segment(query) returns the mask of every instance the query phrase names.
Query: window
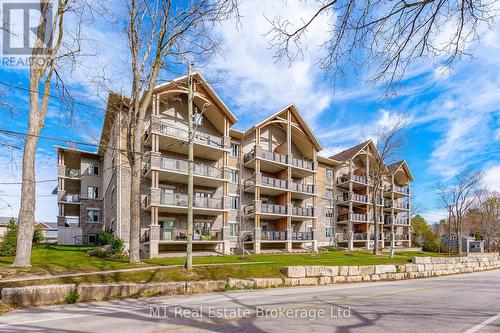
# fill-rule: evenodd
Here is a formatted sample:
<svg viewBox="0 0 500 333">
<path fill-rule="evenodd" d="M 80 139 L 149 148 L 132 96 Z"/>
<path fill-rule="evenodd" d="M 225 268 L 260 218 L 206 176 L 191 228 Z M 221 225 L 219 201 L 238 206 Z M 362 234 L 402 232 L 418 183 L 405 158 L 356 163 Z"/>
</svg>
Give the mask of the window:
<svg viewBox="0 0 500 333">
<path fill-rule="evenodd" d="M 330 180 L 333 179 L 333 175 L 334 173 L 332 169 L 327 169 L 326 172 L 326 179 Z"/>
<path fill-rule="evenodd" d="M 326 198 L 329 199 L 333 199 L 333 188 L 326 188 Z"/>
<path fill-rule="evenodd" d="M 94 235 L 89 235 L 88 238 L 88 243 L 91 244 L 95 244 L 95 240 L 96 236 Z"/>
<path fill-rule="evenodd" d="M 232 237 L 238 236 L 238 232 L 239 230 L 237 222 L 229 222 L 229 228 L 230 236 L 234 236 Z"/>
<path fill-rule="evenodd" d="M 239 208 L 239 197 L 235 196 L 231 196 L 230 198 L 229 196 L 230 204 L 230 209 L 234 209 L 235 210 Z"/>
<path fill-rule="evenodd" d="M 98 197 L 98 188 L 93 186 L 88 186 L 87 189 L 87 198 L 92 199 L 97 199 Z"/>
<path fill-rule="evenodd" d="M 239 155 L 239 145 L 237 144 L 231 143 L 230 150 L 230 152 L 231 156 L 238 157 Z"/>
<path fill-rule="evenodd" d="M 306 232 L 311 233 L 313 231 L 313 227 L 311 225 L 307 225 L 306 228 Z"/>
<path fill-rule="evenodd" d="M 87 212 L 88 222 L 91 223 L 95 223 L 99 222 L 99 211 L 100 210 L 96 209 L 89 208 L 88 210 L 87 208 Z"/>
<path fill-rule="evenodd" d="M 231 183 L 238 183 L 238 171 L 236 170 L 229 170 L 229 179 Z"/>
<path fill-rule="evenodd" d="M 99 167 L 97 165 L 93 164 L 89 164 L 88 170 L 88 174 L 93 175 L 98 175 L 99 169 Z"/>
<path fill-rule="evenodd" d="M 326 237 L 333 237 L 333 227 L 326 227 Z"/>
<path fill-rule="evenodd" d="M 115 206 L 116 201 L 115 194 L 115 186 L 113 185 L 111 192 L 111 207 L 114 208 Z"/>
<path fill-rule="evenodd" d="M 325 214 L 326 217 L 328 218 L 332 218 L 333 216 L 333 208 L 331 207 L 326 207 Z"/>
</svg>

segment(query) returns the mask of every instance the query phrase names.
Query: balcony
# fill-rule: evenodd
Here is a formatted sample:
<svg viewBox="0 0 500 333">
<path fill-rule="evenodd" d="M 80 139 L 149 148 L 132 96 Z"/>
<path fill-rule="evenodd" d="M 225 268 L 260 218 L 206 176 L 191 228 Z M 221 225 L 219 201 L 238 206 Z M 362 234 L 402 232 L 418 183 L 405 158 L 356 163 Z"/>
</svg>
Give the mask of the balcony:
<svg viewBox="0 0 500 333">
<path fill-rule="evenodd" d="M 269 195 L 273 195 L 273 196 L 281 194 L 287 190 L 287 181 L 282 179 L 278 179 L 259 175 L 255 175 L 250 178 L 244 181 L 244 191 L 247 192 L 254 193 L 256 185 L 261 187 L 261 194 Z"/>
<path fill-rule="evenodd" d="M 315 171 L 316 167 L 314 162 L 291 157 L 287 159 L 287 155 L 274 152 L 266 151 L 256 145 L 250 152 L 244 155 L 243 161 L 246 167 L 255 168 L 255 163 L 256 159 L 260 159 L 261 163 L 260 167 L 261 171 L 267 171 L 273 173 L 275 173 L 283 169 L 289 165 L 292 167 L 292 177 L 304 177 Z"/>
<path fill-rule="evenodd" d="M 371 221 L 371 217 L 367 214 L 353 213 L 349 213 L 347 214 L 342 214 L 338 216 L 338 222 L 345 222 L 349 221 L 354 222 L 366 222 L 364 223 Z"/>
<path fill-rule="evenodd" d="M 314 240 L 314 236 L 312 231 L 308 232 L 292 232 L 292 241 L 310 241 Z"/>
<path fill-rule="evenodd" d="M 336 197 L 339 204 L 347 204 L 351 202 L 359 204 L 364 204 L 364 205 L 369 203 L 369 199 L 368 196 L 359 194 L 352 192 L 348 192 Z"/>
<path fill-rule="evenodd" d="M 71 227 L 75 227 L 79 225 L 79 216 L 60 216 L 60 218 L 64 221 L 65 225 L 67 225 Z"/>
<path fill-rule="evenodd" d="M 264 241 L 286 241 L 287 239 L 287 232 L 285 231 L 262 231 L 261 234 L 261 240 Z"/>
<path fill-rule="evenodd" d="M 408 186 L 404 186 L 392 185 L 393 186 L 388 186 L 385 188 L 386 194 L 389 194 L 390 196 L 391 192 L 394 192 L 395 194 L 406 195 L 410 195 L 410 189 Z"/>
<path fill-rule="evenodd" d="M 288 214 L 286 205 L 281 205 L 265 203 L 261 203 L 260 201 L 254 201 L 253 203 L 246 206 L 243 212 L 250 217 L 256 215 L 254 214 L 259 214 L 263 217 L 269 219 L 276 219 L 286 217 Z"/>
<path fill-rule="evenodd" d="M 348 188 L 349 186 L 349 182 L 352 182 L 354 188 L 365 186 L 369 185 L 369 178 L 368 178 L 364 175 L 359 175 L 352 173 L 341 174 L 337 179 L 337 184 L 339 187 Z"/>
<path fill-rule="evenodd" d="M 73 194 L 65 193 L 60 195 L 59 196 L 58 201 L 62 203 L 71 204 L 80 204 L 80 199 L 79 194 Z"/>
<path fill-rule="evenodd" d="M 288 185 L 288 189 L 293 192 L 292 193 L 292 199 L 304 199 L 311 196 L 315 195 L 315 186 L 311 184 L 303 184 L 297 183 L 293 181 L 289 181 Z"/>
<path fill-rule="evenodd" d="M 390 216 L 385 220 L 386 224 L 404 225 L 409 225 L 409 218 L 407 217 L 398 217 L 394 218 Z"/>
<path fill-rule="evenodd" d="M 292 210 L 292 220 L 296 221 L 309 219 L 314 218 L 314 209 L 311 207 L 305 208 L 301 207 L 297 207 L 293 206 L 291 212 Z"/>
<path fill-rule="evenodd" d="M 74 179 L 78 180 L 81 179 L 81 173 L 80 169 L 76 168 L 69 168 L 68 166 L 64 165 L 58 165 L 57 171 L 58 175 L 58 177 L 62 177 L 67 178 Z"/>
<path fill-rule="evenodd" d="M 188 161 L 186 160 L 163 156 L 151 155 L 150 159 L 146 164 L 144 168 L 144 174 L 146 178 L 151 178 L 151 170 L 159 170 L 159 182 L 170 182 L 187 184 L 188 180 Z M 210 187 L 219 187 L 225 179 L 223 170 L 209 165 L 195 162 L 193 165 L 193 184 L 196 185 Z"/>
<path fill-rule="evenodd" d="M 143 202 L 144 208 L 148 209 L 152 206 L 158 206 L 159 212 L 163 212 L 181 214 L 186 214 L 188 206 L 188 198 L 187 194 L 179 193 L 172 193 L 163 191 L 160 189 L 151 188 L 151 193 L 146 196 Z M 208 215 L 213 216 L 222 215 L 224 207 L 223 200 L 218 198 L 201 197 L 193 196 L 193 213 L 199 215 Z"/>
<path fill-rule="evenodd" d="M 410 209 L 409 207 L 409 203 L 398 202 L 396 201 L 388 200 L 387 202 L 386 200 L 384 207 L 387 209 L 393 209 L 401 211 L 406 211 Z"/>
<path fill-rule="evenodd" d="M 186 155 L 188 154 L 188 137 L 187 124 L 169 124 L 161 121 L 160 117 L 152 116 L 151 119 L 150 127 L 146 132 L 144 139 L 147 145 L 151 145 L 152 138 L 151 133 L 159 134 L 159 148 L 175 152 Z M 197 157 L 213 160 L 217 160 L 222 158 L 222 153 L 229 150 L 229 141 L 225 142 L 224 137 L 197 131 L 193 139 L 194 149 L 194 155 Z"/>
<path fill-rule="evenodd" d="M 202 229 L 200 230 L 193 230 L 192 237 L 193 242 L 201 243 L 208 242 L 206 243 L 215 242 L 219 242 L 223 240 L 222 234 L 222 230 L 206 229 Z M 171 242 L 186 242 L 188 229 L 170 229 L 160 228 L 160 234 L 159 238 L 160 242 L 166 243 Z"/>
</svg>

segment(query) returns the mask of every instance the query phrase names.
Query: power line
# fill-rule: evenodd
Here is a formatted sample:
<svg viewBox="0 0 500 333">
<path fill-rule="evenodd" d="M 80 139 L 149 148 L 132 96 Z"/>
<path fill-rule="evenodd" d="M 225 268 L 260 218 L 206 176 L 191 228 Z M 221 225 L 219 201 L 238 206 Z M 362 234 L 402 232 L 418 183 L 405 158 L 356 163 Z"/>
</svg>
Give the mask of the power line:
<svg viewBox="0 0 500 333">
<path fill-rule="evenodd" d="M 23 183 L 21 182 L 0 182 L 0 185 L 20 185 Z M 49 179 L 51 180 L 46 180 L 34 181 L 34 183 L 40 183 L 55 182 L 58 180 L 56 179 Z"/>
</svg>

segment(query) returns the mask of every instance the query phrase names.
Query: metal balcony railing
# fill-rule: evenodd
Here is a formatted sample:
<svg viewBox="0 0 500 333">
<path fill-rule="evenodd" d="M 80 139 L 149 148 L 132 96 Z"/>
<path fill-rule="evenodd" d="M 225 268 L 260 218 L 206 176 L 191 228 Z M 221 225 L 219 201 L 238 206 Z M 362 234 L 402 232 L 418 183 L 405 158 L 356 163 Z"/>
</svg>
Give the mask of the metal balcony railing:
<svg viewBox="0 0 500 333">
<path fill-rule="evenodd" d="M 166 205 L 182 207 L 188 207 L 188 195 L 179 193 L 167 193 L 162 191 L 160 197 L 160 205 Z M 201 197 L 193 196 L 193 208 L 219 209 L 223 209 L 223 203 L 221 199 L 205 197 Z"/>
<path fill-rule="evenodd" d="M 301 184 L 290 181 L 290 189 L 293 191 L 312 194 L 314 193 L 314 185 L 308 184 Z"/>
<path fill-rule="evenodd" d="M 62 196 L 60 201 L 68 203 L 79 203 L 80 201 L 80 199 L 79 194 L 69 194 L 67 193 Z"/>
<path fill-rule="evenodd" d="M 311 161 L 304 160 L 295 158 L 292 158 L 292 166 L 298 167 L 304 169 L 310 170 L 314 170 L 314 163 Z"/>
<path fill-rule="evenodd" d="M 312 240 L 314 239 L 312 230 L 308 232 L 292 232 L 292 240 Z"/>
<path fill-rule="evenodd" d="M 285 231 L 262 231 L 261 234 L 261 240 L 286 240 L 287 238 L 287 232 Z"/>
<path fill-rule="evenodd" d="M 222 240 L 222 230 L 206 229 L 194 229 L 192 235 L 192 241 L 218 241 Z M 186 241 L 187 237 L 188 229 L 175 229 L 177 228 L 172 229 L 160 228 L 160 240 L 165 241 Z"/>
<path fill-rule="evenodd" d="M 164 157 L 162 156 L 160 160 L 160 168 L 162 169 L 183 172 L 187 173 L 188 167 L 188 161 L 169 157 Z M 193 174 L 199 176 L 211 177 L 220 179 L 224 179 L 224 175 L 223 171 L 219 169 L 212 166 L 206 165 L 199 163 L 193 163 Z"/>
<path fill-rule="evenodd" d="M 264 214 L 266 213 L 277 214 L 281 214 L 286 215 L 287 213 L 287 206 L 285 205 L 281 205 L 271 204 L 261 203 L 261 208 L 260 212 Z"/>
<path fill-rule="evenodd" d="M 209 134 L 197 132 L 194 137 L 193 143 L 195 143 L 207 145 L 222 149 L 224 148 L 223 139 L 222 137 L 217 136 Z M 188 134 L 187 130 L 176 127 L 168 124 L 162 123 L 160 126 L 160 133 L 187 141 L 188 139 Z"/>
<path fill-rule="evenodd" d="M 368 184 L 368 178 L 365 176 L 363 176 L 352 173 L 351 174 L 347 173 L 348 174 L 343 174 L 338 177 L 337 179 L 337 183 L 343 183 L 349 181 L 353 181 L 358 183 L 367 184 Z"/>
<path fill-rule="evenodd" d="M 409 203 L 400 202 L 389 200 L 387 202 L 386 200 L 384 207 L 389 208 L 405 209 L 409 209 Z"/>
<path fill-rule="evenodd" d="M 263 186 L 267 186 L 282 189 L 287 189 L 287 181 L 282 179 L 279 179 L 263 176 L 261 178 L 261 185 Z"/>
<path fill-rule="evenodd" d="M 293 216 L 312 217 L 314 216 L 314 209 L 311 207 L 307 208 L 299 207 L 292 207 L 292 214 Z"/>
</svg>

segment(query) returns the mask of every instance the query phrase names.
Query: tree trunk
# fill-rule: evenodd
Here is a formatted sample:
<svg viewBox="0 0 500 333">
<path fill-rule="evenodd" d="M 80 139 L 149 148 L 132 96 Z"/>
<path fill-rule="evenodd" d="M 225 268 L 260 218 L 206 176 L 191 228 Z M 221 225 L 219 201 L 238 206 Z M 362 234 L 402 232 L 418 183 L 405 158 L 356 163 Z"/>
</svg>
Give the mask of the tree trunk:
<svg viewBox="0 0 500 333">
<path fill-rule="evenodd" d="M 22 183 L 20 209 L 18 219 L 18 228 L 16 254 L 13 266 L 27 267 L 30 266 L 31 251 L 35 222 L 35 214 L 34 216 L 36 202 L 35 181 L 35 157 L 38 138 L 34 136 L 27 136 L 24 147 L 22 167 Z M 38 132 L 33 126 L 30 120 L 29 133 Z"/>
<path fill-rule="evenodd" d="M 456 232 L 457 240 L 457 252 L 458 256 L 462 256 L 462 244 L 460 228 L 458 220 L 457 222 Z"/>
<path fill-rule="evenodd" d="M 373 254 L 376 255 L 378 254 L 379 244 L 378 240 L 379 234 L 379 229 L 378 218 L 377 214 L 376 197 L 375 200 L 372 201 L 372 204 L 374 208 L 373 221 L 374 219 L 374 243 Z"/>
<path fill-rule="evenodd" d="M 136 263 L 140 262 L 140 200 L 141 196 L 140 185 L 141 178 L 140 175 L 141 163 L 141 159 L 134 156 L 134 161 L 131 167 L 131 172 L 130 199 L 130 228 L 129 251 L 129 263 Z"/>
</svg>

